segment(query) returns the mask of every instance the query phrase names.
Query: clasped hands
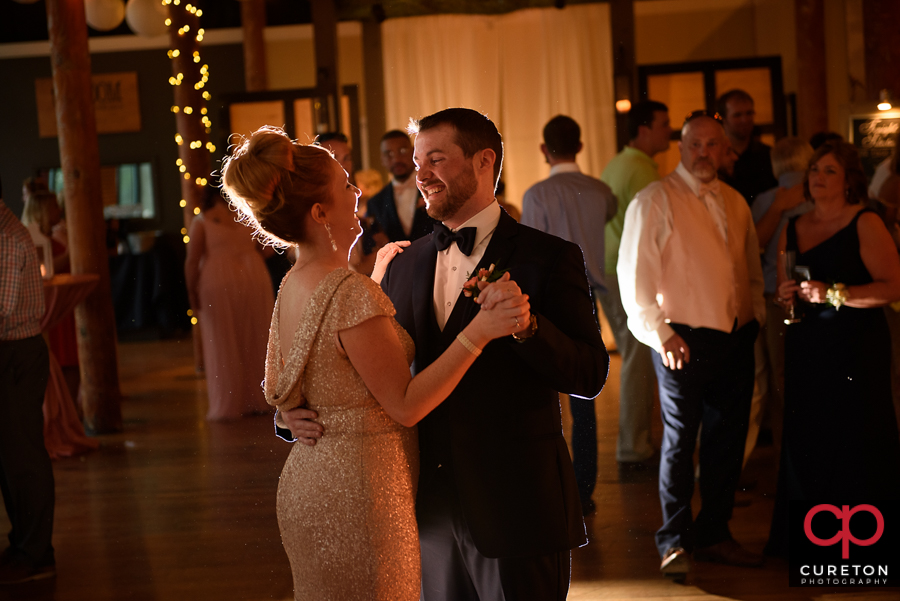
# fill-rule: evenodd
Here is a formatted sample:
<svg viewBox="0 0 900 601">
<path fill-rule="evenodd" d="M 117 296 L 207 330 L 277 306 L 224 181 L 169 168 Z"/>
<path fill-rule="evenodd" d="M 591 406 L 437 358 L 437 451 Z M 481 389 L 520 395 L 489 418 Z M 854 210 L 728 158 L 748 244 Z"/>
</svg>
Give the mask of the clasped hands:
<svg viewBox="0 0 900 601">
<path fill-rule="evenodd" d="M 531 330 L 531 313 L 527 295 L 522 293 L 517 283 L 511 279 L 508 272 L 493 283 L 478 282 L 480 293 L 474 301 L 482 307 L 475 319 L 483 320 L 482 325 L 489 338 L 493 339 L 515 334 L 524 339 Z M 324 433 L 324 426 L 312 420 L 318 419 L 318 412 L 301 406 L 281 413 L 282 420 L 299 442 L 308 446 L 314 446 Z M 403 251 L 402 247 L 409 245 L 392 243 L 379 251 L 379 262 L 386 258 L 392 258 Z M 384 266 L 380 272 L 383 277 Z"/>
</svg>

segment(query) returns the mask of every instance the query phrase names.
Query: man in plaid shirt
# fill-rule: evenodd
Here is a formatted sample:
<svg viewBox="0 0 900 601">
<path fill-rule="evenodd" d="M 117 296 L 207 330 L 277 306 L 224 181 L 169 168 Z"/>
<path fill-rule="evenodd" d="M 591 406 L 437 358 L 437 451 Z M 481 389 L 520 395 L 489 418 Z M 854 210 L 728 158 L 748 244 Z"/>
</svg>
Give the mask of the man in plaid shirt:
<svg viewBox="0 0 900 601">
<path fill-rule="evenodd" d="M 0 556 L 0 584 L 11 584 L 55 576 L 55 559 L 51 541 L 54 509 L 54 482 L 51 462 L 44 445 L 42 404 L 49 376 L 48 350 L 41 333 L 40 322 L 44 309 L 44 293 L 36 250 L 29 232 L 3 202 L 0 187 L 0 487 L 11 526 L 9 537 L 10 545 Z"/>
</svg>

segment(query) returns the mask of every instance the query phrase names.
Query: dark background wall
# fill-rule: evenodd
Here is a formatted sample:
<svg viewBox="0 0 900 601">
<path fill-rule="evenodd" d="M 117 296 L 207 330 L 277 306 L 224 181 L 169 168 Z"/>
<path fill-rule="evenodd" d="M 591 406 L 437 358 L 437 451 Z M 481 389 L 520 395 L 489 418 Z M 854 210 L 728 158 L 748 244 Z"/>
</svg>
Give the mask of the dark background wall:
<svg viewBox="0 0 900 601">
<path fill-rule="evenodd" d="M 133 220 L 128 226 L 129 231 L 157 229 L 176 233 L 183 227 L 179 174 L 175 162 L 178 156 L 174 138 L 176 131 L 175 117 L 171 110 L 174 96 L 168 79 L 171 75 L 171 63 L 164 48 L 148 50 L 95 53 L 91 57 L 92 73 L 134 71 L 138 73 L 139 104 L 141 115 L 141 131 L 132 133 L 100 134 L 98 138 L 101 165 L 149 161 L 153 164 L 157 198 L 157 217 L 153 220 Z M 58 138 L 39 138 L 34 79 L 51 77 L 50 57 L 0 59 L 0 172 L 5 203 L 19 216 L 22 208 L 21 182 L 39 170 L 60 166 Z M 217 169 L 226 150 L 225 135 L 222 129 L 224 110 L 218 99 L 221 95 L 244 91 L 243 54 L 240 44 L 201 46 L 201 58 L 209 65 L 210 79 L 207 87 L 213 97 L 208 106 L 213 128 L 209 138 L 217 147 L 213 159 L 213 169 Z"/>
</svg>

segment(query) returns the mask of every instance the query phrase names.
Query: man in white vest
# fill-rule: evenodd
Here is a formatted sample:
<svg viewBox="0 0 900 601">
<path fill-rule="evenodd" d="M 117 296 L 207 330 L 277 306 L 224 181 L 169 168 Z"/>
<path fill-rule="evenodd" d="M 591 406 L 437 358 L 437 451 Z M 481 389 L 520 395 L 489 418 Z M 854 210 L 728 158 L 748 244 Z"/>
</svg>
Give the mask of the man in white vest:
<svg viewBox="0 0 900 601">
<path fill-rule="evenodd" d="M 681 162 L 673 173 L 641 190 L 627 209 L 617 267 L 622 301 L 633 336 L 653 349 L 664 429 L 659 474 L 659 491 L 664 522 L 655 538 L 662 560 L 661 571 L 668 576 L 681 577 L 690 569 L 690 559 L 744 566 L 759 566 L 763 558 L 742 548 L 731 536 L 728 526 L 741 467 L 754 381 L 754 341 L 765 314 L 758 242 L 748 204 L 736 190 L 716 178 L 727 144 L 720 117 L 698 110 L 685 120 L 680 144 Z M 700 429 L 700 488 L 702 507 L 695 520 L 690 509 L 694 485 L 693 454 Z"/>
</svg>

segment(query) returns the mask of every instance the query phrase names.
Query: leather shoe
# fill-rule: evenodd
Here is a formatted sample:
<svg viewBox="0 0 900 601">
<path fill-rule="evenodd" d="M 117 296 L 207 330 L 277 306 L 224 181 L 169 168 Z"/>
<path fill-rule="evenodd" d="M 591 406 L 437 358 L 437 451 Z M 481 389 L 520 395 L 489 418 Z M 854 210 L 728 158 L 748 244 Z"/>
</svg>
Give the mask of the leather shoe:
<svg viewBox="0 0 900 601">
<path fill-rule="evenodd" d="M 694 556 L 697 561 L 715 563 L 743 567 L 760 567 L 764 560 L 763 556 L 746 550 L 738 543 L 734 539 L 729 539 L 716 544 L 706 547 L 696 549 Z"/>
<path fill-rule="evenodd" d="M 664 576 L 677 579 L 683 579 L 690 570 L 690 555 L 682 548 L 678 547 L 668 549 L 663 558 L 660 566 L 660 570 Z"/>
</svg>

